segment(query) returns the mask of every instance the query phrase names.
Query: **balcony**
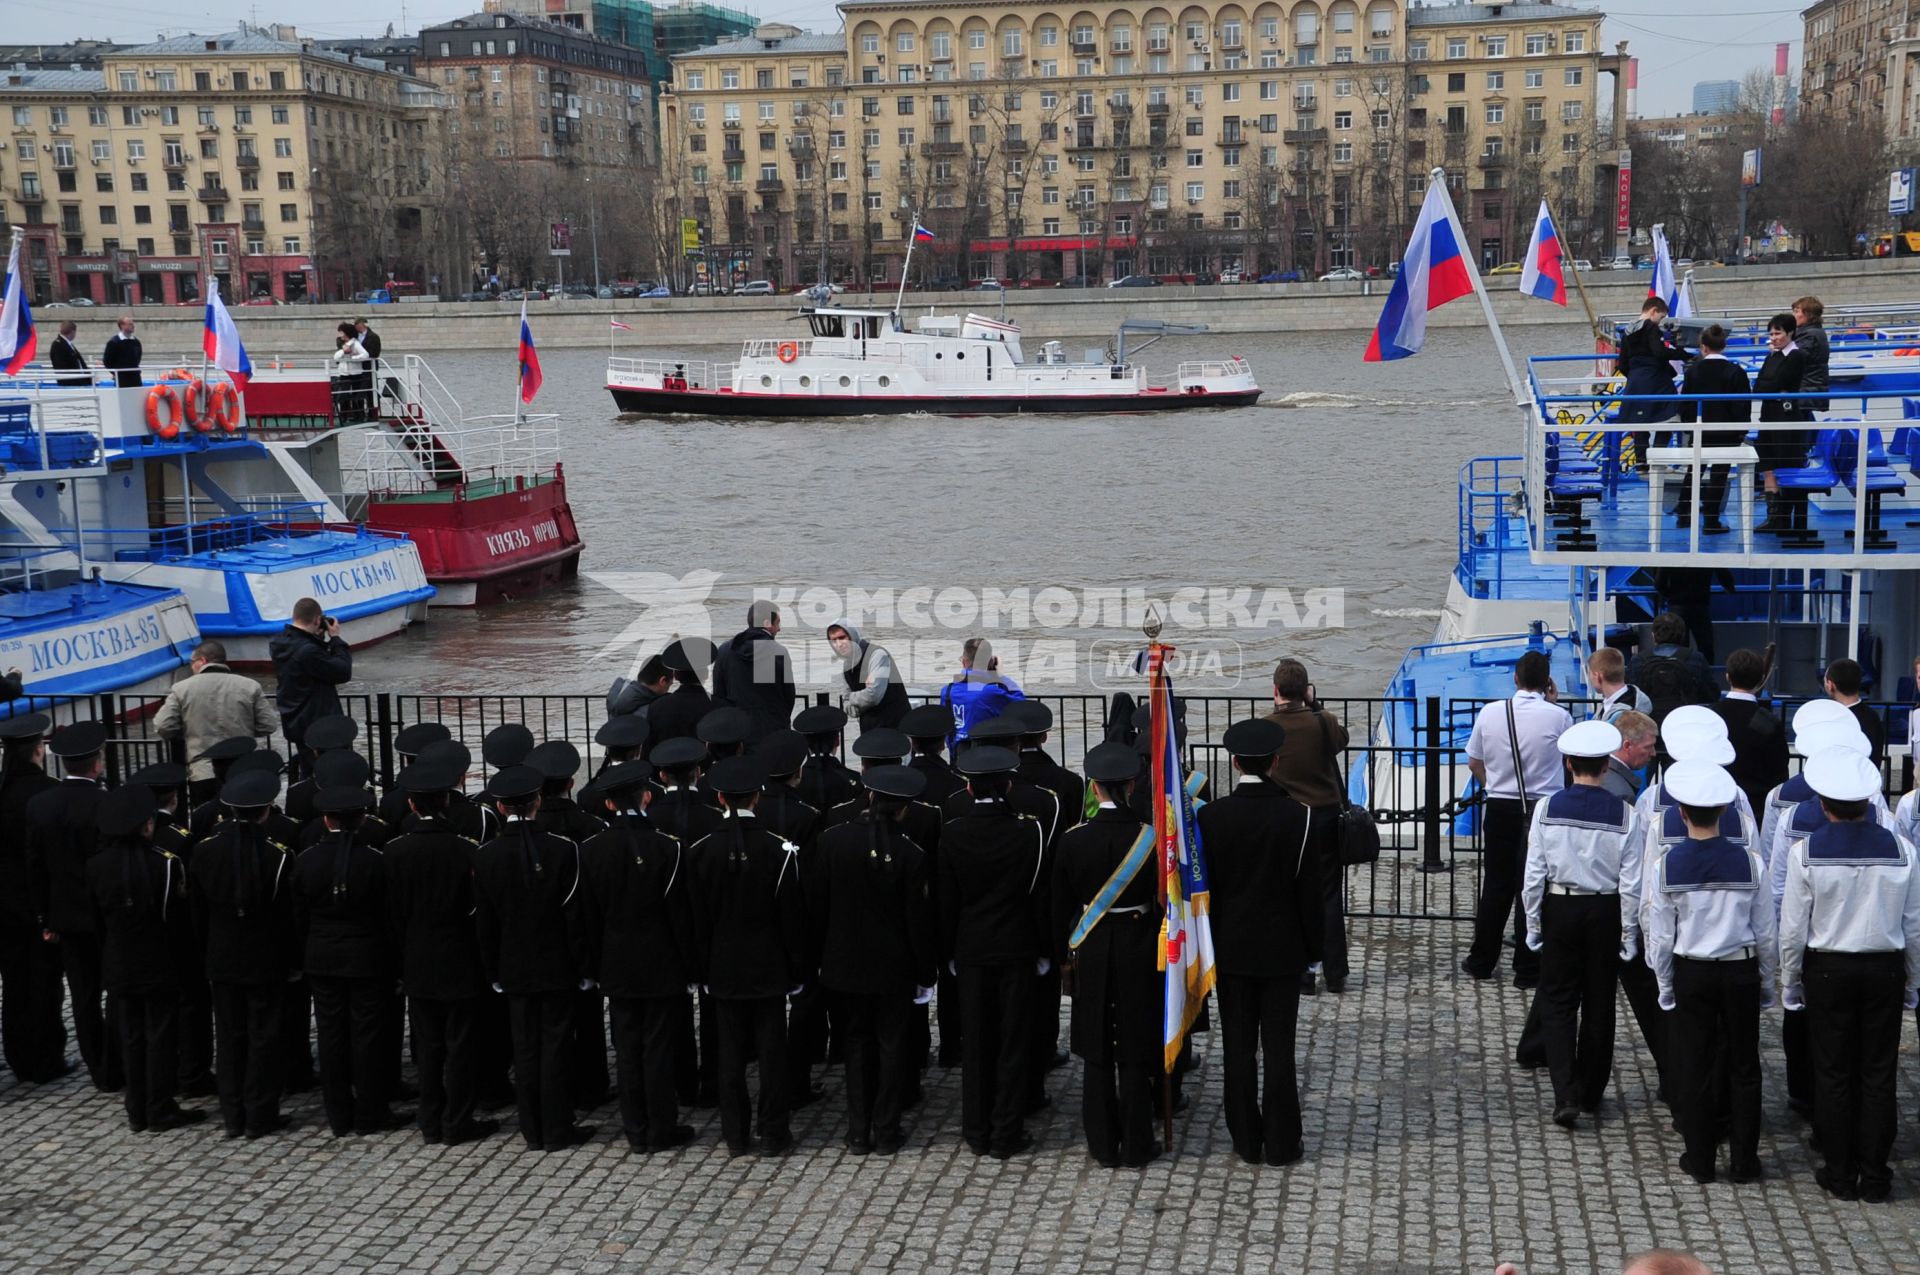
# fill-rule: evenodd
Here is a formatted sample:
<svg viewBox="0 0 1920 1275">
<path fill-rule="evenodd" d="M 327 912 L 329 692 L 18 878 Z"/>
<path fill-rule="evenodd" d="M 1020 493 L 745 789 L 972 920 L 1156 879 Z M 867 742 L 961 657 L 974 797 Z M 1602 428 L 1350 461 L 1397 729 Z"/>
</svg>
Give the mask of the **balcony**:
<svg viewBox="0 0 1920 1275">
<path fill-rule="evenodd" d="M 952 188 L 958 185 L 960 179 L 956 173 L 934 174 L 930 179 L 930 184 L 936 188 Z"/>
<path fill-rule="evenodd" d="M 1069 135 L 1064 140 L 1063 145 L 1066 150 L 1092 150 L 1101 148 L 1101 144 L 1094 134 L 1090 132 Z"/>
<path fill-rule="evenodd" d="M 184 154 L 174 155 L 165 155 L 162 161 L 162 168 L 167 171 L 184 171 L 188 166 L 188 160 Z"/>
<path fill-rule="evenodd" d="M 259 155 L 250 153 L 238 155 L 235 160 L 237 168 L 242 171 L 258 171 L 261 165 Z"/>
<path fill-rule="evenodd" d="M 1070 43 L 1070 50 L 1076 56 L 1085 56 L 1090 57 L 1096 55 L 1099 50 L 1097 41 L 1089 39 L 1073 39 Z"/>
<path fill-rule="evenodd" d="M 243 219 L 241 224 L 243 233 L 256 235 L 265 234 L 266 224 L 262 219 Z"/>
<path fill-rule="evenodd" d="M 721 154 L 723 163 L 744 163 L 746 156 L 744 149 L 739 147 L 726 147 Z"/>
<path fill-rule="evenodd" d="M 1021 156 L 1027 154 L 1030 150 L 1030 143 L 1022 138 L 1005 138 L 1002 143 L 1003 152 L 1010 156 Z"/>
<path fill-rule="evenodd" d="M 1114 116 L 1123 118 L 1133 116 L 1133 106 L 1131 102 L 1110 100 L 1108 104 L 1110 113 Z"/>
<path fill-rule="evenodd" d="M 23 182 L 16 185 L 12 188 L 17 199 L 24 203 L 39 203 L 45 199 L 43 189 L 37 181 L 30 185 Z"/>
<path fill-rule="evenodd" d="M 1238 146 L 1245 145 L 1248 140 L 1247 135 L 1237 128 L 1224 129 L 1216 136 L 1216 145 L 1225 146 Z"/>
<path fill-rule="evenodd" d="M 1148 117 L 1165 117 L 1170 114 L 1171 103 L 1166 101 L 1148 101 L 1145 110 Z"/>
<path fill-rule="evenodd" d="M 759 194 L 779 194 L 785 190 L 785 182 L 777 178 L 768 179 L 764 178 L 757 181 L 755 185 L 755 191 Z"/>
<path fill-rule="evenodd" d="M 1522 122 L 1522 130 L 1524 134 L 1542 134 L 1546 131 L 1547 123 L 1544 119 L 1527 119 Z"/>
<path fill-rule="evenodd" d="M 223 202 L 231 197 L 231 193 L 221 186 L 209 185 L 196 190 L 196 197 L 200 202 L 211 203 Z"/>
<path fill-rule="evenodd" d="M 1324 127 L 1286 130 L 1282 134 L 1284 143 L 1292 146 L 1322 145 L 1328 141 L 1329 131 Z"/>
<path fill-rule="evenodd" d="M 1130 41 L 1126 42 L 1115 41 L 1110 46 L 1109 50 L 1112 55 L 1119 56 L 1131 56 L 1135 49 Z"/>
<path fill-rule="evenodd" d="M 1503 169 L 1508 166 L 1510 158 L 1504 151 L 1494 153 L 1483 153 L 1477 157 L 1476 164 L 1479 169 Z"/>
<path fill-rule="evenodd" d="M 795 136 L 787 139 L 787 147 L 791 155 L 798 157 L 812 157 L 816 152 L 812 138 L 805 136 Z"/>
<path fill-rule="evenodd" d="M 965 143 L 951 141 L 923 142 L 920 147 L 920 154 L 925 157 L 942 157 L 959 155 L 965 152 Z"/>
</svg>

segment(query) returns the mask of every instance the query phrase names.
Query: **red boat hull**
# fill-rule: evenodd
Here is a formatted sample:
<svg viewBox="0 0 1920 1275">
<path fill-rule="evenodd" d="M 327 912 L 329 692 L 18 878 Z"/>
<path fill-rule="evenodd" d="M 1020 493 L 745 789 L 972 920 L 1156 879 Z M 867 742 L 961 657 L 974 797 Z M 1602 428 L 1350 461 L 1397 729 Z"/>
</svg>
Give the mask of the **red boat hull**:
<svg viewBox="0 0 1920 1275">
<path fill-rule="evenodd" d="M 481 605 L 532 594 L 575 577 L 582 545 L 567 498 L 563 473 L 535 483 L 515 479 L 502 489 L 483 484 L 465 485 L 424 497 L 373 497 L 365 521 L 372 528 L 406 533 L 417 545 L 428 580 L 441 590 L 435 606 Z"/>
</svg>

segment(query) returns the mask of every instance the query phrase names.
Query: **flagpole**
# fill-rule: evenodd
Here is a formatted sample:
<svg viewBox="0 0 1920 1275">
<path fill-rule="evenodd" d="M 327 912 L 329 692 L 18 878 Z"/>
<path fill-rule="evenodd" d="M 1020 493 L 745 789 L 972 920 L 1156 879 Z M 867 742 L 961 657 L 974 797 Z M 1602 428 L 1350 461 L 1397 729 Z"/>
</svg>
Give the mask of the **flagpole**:
<svg viewBox="0 0 1920 1275">
<path fill-rule="evenodd" d="M 1586 291 L 1578 269 L 1571 258 L 1563 255 L 1562 259 L 1567 273 L 1573 280 L 1594 336 L 1597 338 L 1609 335 L 1603 331 L 1589 296 Z M 1555 218 L 1553 223 L 1557 234 L 1561 223 Z M 1549 205 L 1549 215 L 1551 218 L 1551 210 Z M 1543 197 L 1543 205 L 1547 202 Z"/>
<path fill-rule="evenodd" d="M 523 295 L 519 329 L 516 332 L 516 377 L 513 410 L 513 423 L 516 439 L 521 422 L 523 405 L 522 399 L 525 373 L 525 364 L 521 352 L 521 339 L 526 330 L 526 301 Z"/>
<path fill-rule="evenodd" d="M 1167 866 L 1161 820 L 1172 817 L 1160 797 L 1160 772 L 1164 767 L 1163 739 L 1155 737 L 1152 723 L 1157 722 L 1170 734 L 1174 725 L 1170 711 L 1161 714 L 1154 711 L 1159 703 L 1159 692 L 1164 673 L 1162 662 L 1166 648 L 1157 641 L 1163 626 L 1157 609 L 1150 604 L 1141 626 L 1148 639 L 1147 668 L 1149 676 L 1150 740 L 1154 758 L 1146 778 L 1155 793 L 1153 822 L 1156 846 L 1158 907 L 1162 918 L 1161 965 L 1163 1057 L 1164 1052 L 1169 980 L 1165 966 L 1166 927 L 1168 908 Z M 1172 1078 L 1174 1064 L 1163 1063 L 1162 1082 L 1163 1144 L 1169 1157 L 1174 1156 L 1175 1146 L 1173 1131 L 1174 1102 Z"/>
<path fill-rule="evenodd" d="M 1444 210 L 1474 290 L 1479 300 L 1498 352 L 1516 404 L 1523 406 L 1528 402 L 1526 387 L 1520 376 L 1477 267 L 1474 256 L 1467 248 L 1467 239 L 1456 212 L 1450 192 L 1445 189 L 1445 168 L 1434 168 L 1430 174 L 1430 181 L 1441 187 Z"/>
<path fill-rule="evenodd" d="M 896 299 L 895 316 L 896 323 L 902 323 L 901 313 L 911 260 L 920 227 L 916 211 L 913 218 L 908 240 L 907 252 L 903 264 L 902 275 Z"/>
<path fill-rule="evenodd" d="M 203 331 L 202 352 L 201 383 L 205 384 L 209 368 L 209 356 L 206 350 L 206 344 Z M 208 289 L 206 294 L 209 299 L 209 305 L 217 296 L 217 278 L 210 271 L 207 276 Z M 211 410 L 211 394 L 209 389 L 208 396 L 208 405 Z M 186 392 L 191 396 L 191 385 Z"/>
</svg>

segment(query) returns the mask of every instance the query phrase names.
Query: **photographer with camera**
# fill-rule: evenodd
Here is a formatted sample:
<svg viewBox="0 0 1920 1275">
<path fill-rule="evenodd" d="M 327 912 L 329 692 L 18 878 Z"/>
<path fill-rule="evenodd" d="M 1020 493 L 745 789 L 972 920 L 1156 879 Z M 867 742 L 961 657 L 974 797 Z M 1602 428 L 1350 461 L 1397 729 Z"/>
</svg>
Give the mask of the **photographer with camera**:
<svg viewBox="0 0 1920 1275">
<path fill-rule="evenodd" d="M 271 640 L 269 651 L 277 678 L 276 703 L 283 731 L 292 752 L 290 783 L 311 774 L 313 752 L 305 743 L 306 728 L 316 720 L 343 712 L 337 689 L 352 677 L 352 656 L 346 641 L 339 636 L 340 622 L 326 615 L 317 600 L 305 596 L 295 603 L 290 622 Z"/>
</svg>

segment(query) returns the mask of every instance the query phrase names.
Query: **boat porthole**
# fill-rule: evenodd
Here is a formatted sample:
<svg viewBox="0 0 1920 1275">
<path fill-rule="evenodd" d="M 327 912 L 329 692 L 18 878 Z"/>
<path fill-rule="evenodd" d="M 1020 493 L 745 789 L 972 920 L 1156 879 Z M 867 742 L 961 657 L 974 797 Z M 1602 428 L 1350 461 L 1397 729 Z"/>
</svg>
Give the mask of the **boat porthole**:
<svg viewBox="0 0 1920 1275">
<path fill-rule="evenodd" d="M 850 387 L 851 383 L 850 377 L 843 375 L 839 377 L 839 386 L 843 388 Z"/>
<path fill-rule="evenodd" d="M 770 388 L 773 384 L 773 378 L 769 375 L 763 375 L 760 379 L 763 388 Z"/>
<path fill-rule="evenodd" d="M 880 388 L 886 388 L 890 386 L 890 377 L 883 375 L 878 378 L 877 383 Z"/>
<path fill-rule="evenodd" d="M 943 352 L 936 351 L 935 356 L 936 360 L 944 358 Z"/>
<path fill-rule="evenodd" d="M 964 350 L 956 353 L 956 359 L 960 360 L 964 360 L 965 356 Z"/>
<path fill-rule="evenodd" d="M 799 384 L 801 388 L 810 388 L 813 382 L 810 376 L 804 375 L 799 378 Z"/>
</svg>

